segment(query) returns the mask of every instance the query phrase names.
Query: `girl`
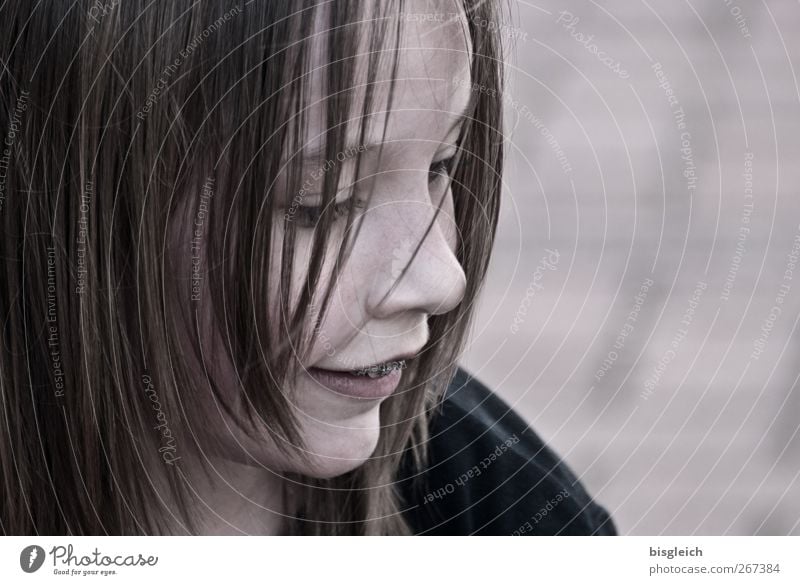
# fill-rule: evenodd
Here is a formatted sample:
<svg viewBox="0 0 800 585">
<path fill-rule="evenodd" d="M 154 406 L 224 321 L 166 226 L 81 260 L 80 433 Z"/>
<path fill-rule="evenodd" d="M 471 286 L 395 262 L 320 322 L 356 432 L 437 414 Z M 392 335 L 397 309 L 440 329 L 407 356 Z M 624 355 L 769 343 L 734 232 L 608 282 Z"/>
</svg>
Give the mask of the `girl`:
<svg viewBox="0 0 800 585">
<path fill-rule="evenodd" d="M 62 1 L 47 4 L 10 0 L 0 5 L 0 125 L 5 133 L 0 222 L 0 280 L 2 425 L 0 523 L 7 534 L 243 534 L 610 533 L 614 526 L 568 470 L 506 405 L 456 366 L 487 265 L 498 216 L 502 166 L 501 63 L 496 8 L 485 0 L 401 2 L 221 0 L 216 2 Z"/>
</svg>

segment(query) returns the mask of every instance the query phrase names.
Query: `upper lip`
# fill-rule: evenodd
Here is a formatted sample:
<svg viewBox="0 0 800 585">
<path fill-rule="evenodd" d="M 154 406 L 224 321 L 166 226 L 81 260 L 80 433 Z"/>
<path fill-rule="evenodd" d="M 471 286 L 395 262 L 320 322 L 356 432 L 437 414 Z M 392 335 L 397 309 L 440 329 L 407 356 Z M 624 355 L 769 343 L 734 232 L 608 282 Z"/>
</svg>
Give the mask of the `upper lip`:
<svg viewBox="0 0 800 585">
<path fill-rule="evenodd" d="M 323 369 L 335 372 L 349 372 L 357 370 L 367 369 L 379 365 L 396 361 L 412 359 L 418 355 L 420 350 L 398 354 L 383 361 L 379 361 L 365 365 L 360 365 L 349 368 L 341 369 L 313 366 L 318 369 Z"/>
</svg>

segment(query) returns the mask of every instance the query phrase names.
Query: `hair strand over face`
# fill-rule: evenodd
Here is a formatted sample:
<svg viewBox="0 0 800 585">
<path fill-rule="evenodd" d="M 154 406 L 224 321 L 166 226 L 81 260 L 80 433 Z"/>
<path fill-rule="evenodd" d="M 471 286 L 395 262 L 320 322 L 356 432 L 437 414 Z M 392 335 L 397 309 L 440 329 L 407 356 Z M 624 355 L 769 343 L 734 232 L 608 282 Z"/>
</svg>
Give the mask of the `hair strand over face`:
<svg viewBox="0 0 800 585">
<path fill-rule="evenodd" d="M 300 166 L 284 159 L 305 137 L 315 22 L 325 22 L 326 159 L 342 151 L 349 124 L 359 123 L 362 140 L 374 99 L 370 82 L 365 102 L 355 104 L 352 88 L 363 67 L 373 83 L 380 68 L 395 66 L 403 1 L 384 2 L 364 19 L 366 3 L 355 0 L 276 2 L 120 2 L 104 15 L 92 14 L 90 1 L 39 3 L 9 0 L 0 5 L 0 129 L 13 130 L 0 197 L 0 475 L 0 526 L 5 534 L 155 534 L 177 524 L 190 534 L 199 530 L 188 514 L 193 499 L 184 475 L 186 461 L 203 460 L 202 435 L 210 416 L 227 416 L 249 434 L 266 424 L 278 447 L 295 455 L 304 441 L 282 389 L 312 342 L 307 324 L 324 317 L 332 289 L 321 290 L 322 257 L 332 243 L 332 215 L 323 214 L 309 267 L 293 267 L 297 227 L 290 221 L 280 234 L 272 218 L 283 213 L 275 195 L 281 176 L 288 194 L 301 190 Z M 381 435 L 373 457 L 353 471 L 328 480 L 288 474 L 286 484 L 299 508 L 287 531 L 305 534 L 408 534 L 397 492 L 398 471 L 405 456 L 423 465 L 429 422 L 456 368 L 487 267 L 498 218 L 502 168 L 501 49 L 494 29 L 473 24 L 498 18 L 493 1 L 464 0 L 465 32 L 471 43 L 471 81 L 498 92 L 473 92 L 469 115 L 459 139 L 459 161 L 451 180 L 459 241 L 456 253 L 467 279 L 465 298 L 453 312 L 429 317 L 430 344 L 404 373 L 400 390 L 381 404 Z M 176 241 L 187 242 L 202 193 L 208 206 L 202 237 L 204 279 L 192 283 L 189 259 L 167 255 Z M 236 366 L 235 395 L 244 397 L 244 411 L 217 376 L 216 363 L 224 357 Z M 180 456 L 169 463 L 160 432 L 167 424 Z M 292 304 L 292 274 L 300 268 L 308 271 L 298 302 Z M 340 170 L 325 174 L 324 203 L 333 202 Z M 361 38 L 369 38 L 370 58 L 357 57 Z M 281 244 L 280 266 L 272 266 L 268 250 Z M 272 292 L 264 275 L 280 273 L 279 288 Z M 214 399 L 221 411 L 209 414 L 203 396 Z M 217 328 L 220 339 L 205 335 L 209 327 Z M 277 306 L 277 323 L 265 318 Z M 341 246 L 339 266 L 350 250 Z"/>
</svg>

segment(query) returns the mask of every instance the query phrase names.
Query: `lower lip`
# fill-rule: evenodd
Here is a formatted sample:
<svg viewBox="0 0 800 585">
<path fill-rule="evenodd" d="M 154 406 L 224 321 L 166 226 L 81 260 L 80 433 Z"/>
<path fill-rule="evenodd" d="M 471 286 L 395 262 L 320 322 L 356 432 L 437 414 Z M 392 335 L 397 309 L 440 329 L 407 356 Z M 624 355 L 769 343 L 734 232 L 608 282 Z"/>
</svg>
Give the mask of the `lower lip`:
<svg viewBox="0 0 800 585">
<path fill-rule="evenodd" d="M 389 397 L 398 387 L 402 373 L 398 368 L 379 378 L 371 378 L 367 376 L 358 376 L 345 372 L 339 372 L 311 367 L 308 371 L 312 378 L 327 389 L 337 394 L 354 398 L 365 399 L 377 399 Z"/>
</svg>

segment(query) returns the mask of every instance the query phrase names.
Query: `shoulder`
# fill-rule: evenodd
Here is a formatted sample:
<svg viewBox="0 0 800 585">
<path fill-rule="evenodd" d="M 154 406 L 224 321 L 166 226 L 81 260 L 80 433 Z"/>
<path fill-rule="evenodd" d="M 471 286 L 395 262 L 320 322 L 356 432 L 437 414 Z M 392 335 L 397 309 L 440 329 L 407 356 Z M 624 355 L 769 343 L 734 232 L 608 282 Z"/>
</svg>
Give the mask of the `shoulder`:
<svg viewBox="0 0 800 585">
<path fill-rule="evenodd" d="M 428 466 L 420 472 L 413 471 L 406 457 L 398 479 L 398 488 L 405 503 L 404 514 L 416 534 L 463 534 L 614 535 L 616 531 L 612 520 L 604 508 L 592 499 L 570 469 L 504 401 L 463 369 L 459 369 L 448 388 L 442 405 L 431 421 Z"/>
</svg>

